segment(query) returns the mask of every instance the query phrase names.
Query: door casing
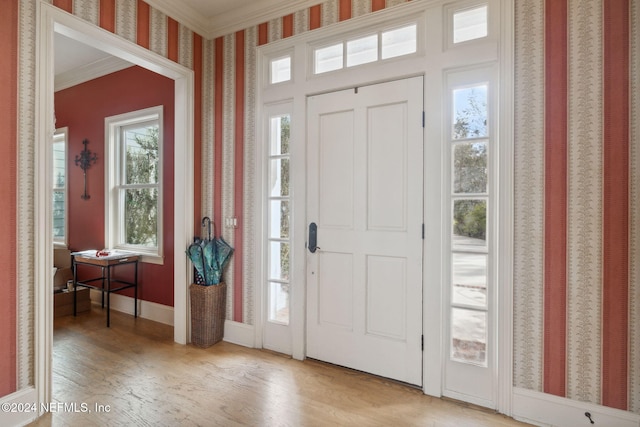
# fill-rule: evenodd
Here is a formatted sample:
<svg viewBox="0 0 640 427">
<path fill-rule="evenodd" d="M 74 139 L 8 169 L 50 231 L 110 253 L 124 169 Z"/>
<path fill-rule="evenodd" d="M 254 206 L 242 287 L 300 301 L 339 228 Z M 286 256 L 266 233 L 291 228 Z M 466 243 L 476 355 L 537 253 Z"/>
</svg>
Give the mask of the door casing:
<svg viewBox="0 0 640 427">
<path fill-rule="evenodd" d="M 128 61 L 175 80 L 175 139 L 184 141 L 183 146 L 177 144 L 173 154 L 175 170 L 174 217 L 174 341 L 183 344 L 187 344 L 189 326 L 187 310 L 187 296 L 191 273 L 185 257 L 181 255 L 194 237 L 194 187 L 193 174 L 187 173 L 193 166 L 194 123 L 194 72 L 181 65 L 141 47 L 133 44 L 44 2 L 37 2 L 37 16 L 39 33 L 36 39 L 37 55 L 35 98 L 36 111 L 35 116 L 35 171 L 34 228 L 40 231 L 34 235 L 35 257 L 34 283 L 44 284 L 49 282 L 53 242 L 51 227 L 51 146 L 50 139 L 54 131 L 54 103 L 53 48 L 54 32 L 58 32 Z M 51 363 L 53 332 L 53 296 L 47 286 L 38 286 L 35 291 L 36 307 L 40 307 L 35 314 L 35 373 L 35 387 L 39 402 L 51 402 Z"/>
</svg>

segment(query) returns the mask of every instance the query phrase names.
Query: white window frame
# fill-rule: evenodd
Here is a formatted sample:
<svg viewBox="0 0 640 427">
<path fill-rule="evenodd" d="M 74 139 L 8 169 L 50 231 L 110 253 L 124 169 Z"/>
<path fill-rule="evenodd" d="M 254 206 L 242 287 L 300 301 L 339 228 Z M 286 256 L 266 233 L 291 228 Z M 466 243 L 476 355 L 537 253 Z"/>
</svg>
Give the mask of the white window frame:
<svg viewBox="0 0 640 427">
<path fill-rule="evenodd" d="M 263 75 L 263 81 L 267 84 L 264 86 L 278 86 L 283 85 L 290 84 L 294 82 L 294 73 L 295 75 L 294 62 L 295 62 L 294 53 L 292 49 L 287 49 L 287 50 L 275 53 L 270 56 L 264 63 Z M 276 61 L 282 60 L 282 59 L 289 58 L 290 62 L 290 75 L 289 79 L 276 82 L 273 82 L 272 64 Z"/>
<path fill-rule="evenodd" d="M 273 220 L 271 206 L 271 202 L 288 202 L 291 210 L 291 202 L 292 198 L 291 191 L 286 195 L 273 196 L 267 193 L 266 210 L 267 208 L 267 218 L 271 225 L 266 227 L 266 232 L 265 239 L 267 242 L 267 262 L 271 264 L 275 261 L 272 255 L 271 243 L 279 243 L 292 245 L 291 238 L 291 229 L 288 237 L 273 237 L 270 232 Z M 275 302 L 275 298 L 271 293 L 269 286 L 276 283 L 290 285 L 291 279 L 286 279 L 270 277 L 268 269 L 267 271 L 266 282 L 269 299 L 266 321 L 267 322 L 288 326 L 290 322 L 289 318 L 285 321 L 281 321 L 272 318 L 271 305 Z M 279 154 L 269 153 L 266 159 L 267 164 L 266 167 L 268 178 L 265 182 L 269 183 L 273 177 L 270 172 L 270 162 L 274 160 L 285 160 L 290 162 L 291 155 L 290 150 L 288 152 Z M 270 143 L 273 143 L 273 139 L 280 136 L 280 129 L 276 130 L 272 126 L 271 120 L 288 116 L 291 121 L 291 112 L 280 112 L 268 116 L 269 124 Z M 289 262 L 292 261 L 290 256 Z M 291 305 L 288 303 L 287 308 Z M 290 176 L 286 178 L 290 180 Z"/>
<path fill-rule="evenodd" d="M 261 218 L 261 228 L 259 258 L 259 265 L 263 266 L 260 276 L 260 284 L 257 294 L 265 296 L 260 306 L 259 321 L 262 326 L 259 331 L 259 341 L 264 348 L 287 354 L 294 354 L 293 341 L 293 325 L 297 324 L 298 313 L 294 312 L 293 305 L 297 291 L 296 278 L 301 277 L 295 272 L 303 266 L 296 262 L 300 258 L 300 254 L 294 254 L 294 241 L 300 233 L 296 230 L 295 217 L 295 195 L 302 181 L 298 179 L 291 160 L 299 147 L 292 143 L 296 138 L 297 127 L 296 122 L 295 106 L 291 100 L 284 100 L 262 106 L 264 114 L 260 126 L 265 135 L 271 135 L 271 118 L 288 115 L 290 119 L 290 141 L 289 152 L 284 155 L 272 155 L 269 148 L 270 138 L 265 139 L 265 145 L 261 151 L 257 170 L 264 184 L 260 196 L 260 201 L 262 208 L 258 210 L 265 213 Z M 270 283 L 285 283 L 278 280 L 270 280 L 269 273 L 269 266 L 270 243 L 279 241 L 288 242 L 290 246 L 289 267 L 289 318 L 287 323 L 270 320 Z M 289 181 L 289 193 L 287 197 L 272 197 L 268 189 L 270 160 L 279 158 L 286 158 L 290 160 Z M 272 238 L 269 234 L 270 220 L 269 209 L 272 200 L 285 200 L 289 202 L 290 221 L 289 228 L 289 237 L 285 239 Z"/>
<path fill-rule="evenodd" d="M 459 1 L 445 7 L 444 11 L 443 20 L 445 32 L 445 43 L 444 50 L 463 48 L 469 45 L 476 45 L 487 42 L 496 42 L 499 38 L 499 23 L 492 9 L 493 5 L 490 0 L 470 0 L 466 1 Z M 487 6 L 487 34 L 482 37 L 467 40 L 454 43 L 454 16 L 456 13 L 463 12 L 481 7 Z"/>
<path fill-rule="evenodd" d="M 163 106 L 157 106 L 105 118 L 105 213 L 105 244 L 107 248 L 138 253 L 143 255 L 142 261 L 155 264 L 163 264 L 163 166 L 164 159 L 163 146 Z M 124 178 L 122 164 L 125 160 L 121 149 L 122 143 L 120 136 L 123 128 L 135 124 L 147 122 L 152 120 L 157 120 L 159 129 L 159 137 L 158 196 L 158 217 L 157 248 L 122 243 L 124 234 L 124 226 L 122 222 L 124 217 L 123 208 L 124 201 L 121 194 L 123 187 L 122 182 Z"/>
<path fill-rule="evenodd" d="M 498 154 L 497 147 L 499 143 L 497 131 L 498 115 L 497 97 L 499 89 L 497 81 L 497 64 L 486 64 L 447 70 L 445 82 L 445 124 L 444 146 L 445 170 L 443 175 L 447 177 L 444 187 L 445 200 L 442 205 L 447 240 L 445 261 L 447 267 L 442 282 L 446 284 L 444 299 L 445 303 L 445 332 L 446 342 L 444 346 L 446 360 L 444 379 L 443 395 L 455 399 L 464 396 L 459 390 L 449 388 L 448 376 L 451 372 L 463 369 L 471 382 L 482 379 L 473 375 L 485 369 L 494 370 L 498 363 L 497 320 L 499 315 L 497 311 L 498 283 L 497 277 L 498 265 L 497 251 L 499 246 L 497 228 L 498 196 L 497 198 Z M 468 310 L 472 312 L 486 314 L 485 361 L 480 363 L 456 359 L 451 353 L 453 320 L 451 315 L 454 309 Z M 484 137 L 453 138 L 452 127 L 455 118 L 453 92 L 458 89 L 467 89 L 479 86 L 487 86 L 487 133 Z M 454 145 L 483 140 L 487 149 L 487 188 L 482 193 L 455 193 L 454 188 Z M 484 307 L 469 305 L 454 301 L 453 290 L 454 254 L 474 254 L 486 256 L 486 301 Z M 486 238 L 484 246 L 474 247 L 455 245 L 453 239 L 453 204 L 459 200 L 474 200 L 486 202 Z M 491 408 L 492 403 L 476 397 L 472 399 L 464 398 L 472 403 Z M 492 379 L 494 392 L 496 388 L 495 379 Z"/>
<path fill-rule="evenodd" d="M 64 236 L 60 238 L 53 236 L 54 247 L 62 247 L 67 248 L 68 244 L 69 231 L 68 224 L 69 213 L 68 198 L 68 184 L 69 180 L 68 171 L 68 161 L 69 157 L 68 140 L 68 128 L 66 127 L 56 129 L 53 136 L 52 143 L 64 142 L 64 168 L 65 180 L 64 185 L 60 187 L 56 187 L 55 179 L 53 182 L 52 189 L 52 201 L 54 193 L 62 193 L 64 196 Z M 52 222 L 53 220 L 53 211 L 52 213 Z M 52 157 L 52 163 L 53 161 L 53 155 Z"/>
</svg>

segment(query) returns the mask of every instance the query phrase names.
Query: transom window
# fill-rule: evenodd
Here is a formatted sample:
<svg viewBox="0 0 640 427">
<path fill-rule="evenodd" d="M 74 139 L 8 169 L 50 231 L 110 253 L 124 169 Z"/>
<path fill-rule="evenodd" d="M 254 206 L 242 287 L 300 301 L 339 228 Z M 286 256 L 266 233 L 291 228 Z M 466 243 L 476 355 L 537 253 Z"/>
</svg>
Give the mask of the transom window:
<svg viewBox="0 0 640 427">
<path fill-rule="evenodd" d="M 106 125 L 109 159 L 108 166 L 107 229 L 106 238 L 108 247 L 139 252 L 146 255 L 160 257 L 162 244 L 162 107 L 155 107 L 105 119 Z"/>
<path fill-rule="evenodd" d="M 465 9 L 457 10 L 453 12 L 453 43 L 455 44 L 487 37 L 488 33 L 488 6 L 484 4 L 470 7 Z"/>
<path fill-rule="evenodd" d="M 273 84 L 289 81 L 291 80 L 291 58 L 290 54 L 285 56 L 276 58 L 270 60 L 270 64 L 269 75 L 270 73 L 269 82 Z"/>
<path fill-rule="evenodd" d="M 417 23 L 406 25 L 388 30 L 380 31 L 369 34 L 363 34 L 331 44 L 315 48 L 313 52 L 313 74 L 320 74 L 345 68 L 352 67 L 387 59 L 417 53 Z"/>
</svg>

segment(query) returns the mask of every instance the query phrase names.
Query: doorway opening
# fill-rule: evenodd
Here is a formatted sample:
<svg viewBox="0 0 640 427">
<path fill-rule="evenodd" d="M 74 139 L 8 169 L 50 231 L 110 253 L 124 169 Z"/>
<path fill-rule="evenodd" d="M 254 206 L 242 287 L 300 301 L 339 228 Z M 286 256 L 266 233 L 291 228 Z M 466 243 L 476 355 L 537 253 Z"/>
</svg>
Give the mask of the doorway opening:
<svg viewBox="0 0 640 427">
<path fill-rule="evenodd" d="M 54 130 L 54 37 L 56 33 L 92 46 L 109 54 L 173 80 L 175 102 L 174 125 L 175 139 L 182 142 L 174 145 L 172 156 L 174 163 L 174 219 L 173 223 L 174 259 L 174 306 L 173 317 L 174 339 L 177 343 L 186 344 L 188 335 L 187 296 L 190 273 L 184 251 L 193 238 L 193 209 L 194 189 L 192 169 L 193 165 L 193 136 L 194 80 L 193 71 L 80 19 L 48 4 L 38 3 L 38 27 L 40 31 L 37 40 L 36 99 L 35 134 L 35 190 L 36 198 L 34 202 L 35 220 L 42 231 L 34 236 L 35 256 L 35 283 L 41 284 L 36 288 L 36 306 L 40 309 L 35 313 L 36 327 L 36 370 L 39 374 L 36 380 L 42 401 L 51 401 L 51 365 L 53 326 L 53 296 L 49 285 L 53 261 L 52 202 L 51 198 L 52 178 L 52 147 L 51 140 Z"/>
</svg>

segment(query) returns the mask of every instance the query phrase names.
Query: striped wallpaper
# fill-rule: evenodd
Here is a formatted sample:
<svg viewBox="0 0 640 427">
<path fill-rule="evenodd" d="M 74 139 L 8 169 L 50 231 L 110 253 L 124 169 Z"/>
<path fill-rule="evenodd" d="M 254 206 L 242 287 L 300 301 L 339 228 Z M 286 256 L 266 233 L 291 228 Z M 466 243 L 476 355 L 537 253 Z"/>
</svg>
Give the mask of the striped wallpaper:
<svg viewBox="0 0 640 427">
<path fill-rule="evenodd" d="M 0 245 L 0 348 L 4 349 L 0 355 L 0 372 L 5 375 L 0 375 L 0 396 L 8 395 L 17 389 L 18 382 L 16 357 L 19 352 L 17 344 L 17 323 L 18 311 L 16 304 L 18 296 L 16 262 L 17 234 L 16 195 L 15 190 L 17 186 L 17 145 L 15 141 L 18 130 L 17 84 L 18 76 L 19 4 L 13 3 L 3 5 L 3 11 L 0 15 L 0 55 L 3 59 L 0 63 L 0 100 L 0 127 L 3 131 L 0 137 L 0 182 L 4 183 L 0 191 L 0 199 L 4 206 L 3 215 L 4 219 L 0 224 L 0 234 L 2 241 Z"/>
<path fill-rule="evenodd" d="M 640 33 L 640 0 L 530 0 L 516 3 L 515 220 L 514 309 L 514 386 L 640 413 L 640 113 Z M 53 4 L 196 71 L 196 235 L 202 215 L 214 217 L 218 230 L 237 249 L 225 279 L 230 287 L 227 318 L 253 325 L 253 270 L 255 227 L 253 220 L 256 180 L 253 171 L 255 145 L 255 46 L 404 3 L 405 0 L 333 0 L 212 40 L 206 40 L 140 0 L 54 0 Z M 238 228 L 223 228 L 224 218 L 237 217 Z"/>
<path fill-rule="evenodd" d="M 595 1 L 563 0 L 535 0 L 516 3 L 516 152 L 515 229 L 514 384 L 519 387 L 640 413 L 640 335 L 640 278 L 638 274 L 638 179 L 638 155 L 638 33 L 640 21 L 637 0 Z"/>
</svg>

